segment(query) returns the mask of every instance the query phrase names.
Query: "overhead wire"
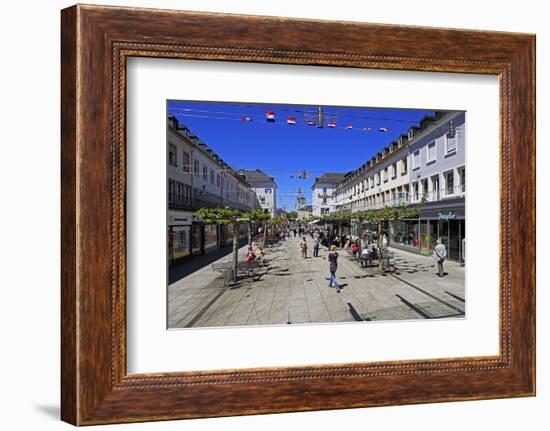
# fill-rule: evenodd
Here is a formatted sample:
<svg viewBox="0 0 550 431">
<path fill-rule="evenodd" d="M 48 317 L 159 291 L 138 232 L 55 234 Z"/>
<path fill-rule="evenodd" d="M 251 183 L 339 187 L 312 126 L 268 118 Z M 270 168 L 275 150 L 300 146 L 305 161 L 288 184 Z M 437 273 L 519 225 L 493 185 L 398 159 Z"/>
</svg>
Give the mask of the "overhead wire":
<svg viewBox="0 0 550 431">
<path fill-rule="evenodd" d="M 172 108 L 169 112 L 173 115 L 180 118 L 202 118 L 214 120 L 236 121 L 244 123 L 253 123 L 290 127 L 303 126 L 319 128 L 318 123 L 314 121 L 310 125 L 306 121 L 289 124 L 284 119 L 281 121 L 266 121 L 265 117 L 255 115 L 217 111 L 208 111 L 183 108 Z M 350 123 L 343 126 L 333 125 L 335 126 L 328 126 L 329 123 L 337 123 L 333 121 L 325 121 L 322 128 L 365 132 L 378 131 L 384 133 L 388 132 L 390 128 L 375 127 L 368 125 L 354 126 Z M 349 115 L 342 115 L 343 117 L 358 118 L 390 122 L 401 122 L 411 124 L 419 123 L 416 120 L 411 120 L 361 116 L 351 114 Z M 216 115 L 201 115 L 206 113 Z M 235 118 L 226 116 L 236 115 Z M 173 111 L 185 111 L 183 113 Z M 348 122 L 338 121 L 340 123 L 346 123 Z"/>
</svg>

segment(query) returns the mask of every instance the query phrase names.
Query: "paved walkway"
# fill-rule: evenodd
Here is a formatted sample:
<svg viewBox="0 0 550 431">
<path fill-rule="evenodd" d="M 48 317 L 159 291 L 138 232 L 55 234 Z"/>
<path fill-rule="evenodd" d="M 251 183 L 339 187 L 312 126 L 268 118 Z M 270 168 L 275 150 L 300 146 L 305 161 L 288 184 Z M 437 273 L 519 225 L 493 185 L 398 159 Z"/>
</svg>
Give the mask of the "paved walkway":
<svg viewBox="0 0 550 431">
<path fill-rule="evenodd" d="M 240 280 L 236 285 L 225 288 L 222 276 L 207 266 L 171 284 L 168 289 L 168 328 L 175 328 L 314 323 L 443 318 L 457 318 L 464 317 L 465 304 L 464 267 L 458 263 L 446 262 L 445 269 L 447 275 L 440 279 L 436 274 L 436 266 L 433 258 L 395 249 L 394 265 L 390 273 L 381 273 L 378 267 L 363 268 L 345 251 L 339 251 L 338 280 L 342 287 L 340 294 L 328 286 L 328 250 L 322 246 L 319 257 L 311 258 L 312 242 L 308 237 L 308 259 L 301 258 L 298 238 L 291 238 L 267 250 L 267 257 L 271 262 L 270 267 L 258 269 L 257 274 Z M 241 247 L 239 259 L 243 259 L 247 247 Z M 230 255 L 218 260 L 223 261 L 230 259 Z"/>
</svg>

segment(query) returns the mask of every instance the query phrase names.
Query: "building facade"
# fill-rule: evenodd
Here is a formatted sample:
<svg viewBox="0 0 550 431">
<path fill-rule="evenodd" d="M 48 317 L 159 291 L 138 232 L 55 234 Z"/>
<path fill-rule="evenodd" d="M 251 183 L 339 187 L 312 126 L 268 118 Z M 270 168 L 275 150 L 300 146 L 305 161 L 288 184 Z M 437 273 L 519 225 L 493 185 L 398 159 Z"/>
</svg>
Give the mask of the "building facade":
<svg viewBox="0 0 550 431">
<path fill-rule="evenodd" d="M 345 174 L 332 193 L 335 211 L 356 211 L 399 206 L 419 206 L 419 218 L 396 221 L 389 222 L 387 228 L 391 245 L 424 254 L 431 254 L 437 238 L 441 238 L 447 248 L 448 256 L 451 260 L 463 261 L 465 254 L 465 195 L 466 191 L 465 148 L 465 112 L 447 112 L 437 111 L 435 115 L 424 117 L 417 126 L 412 127 L 358 168 Z"/>
<path fill-rule="evenodd" d="M 326 173 L 321 176 L 316 178 L 314 183 L 312 186 L 312 213 L 313 217 L 319 217 L 335 212 L 334 193 L 339 183 L 344 177 L 345 174 L 341 173 Z"/>
<path fill-rule="evenodd" d="M 259 169 L 253 170 L 246 170 L 242 169 L 237 172 L 250 186 L 256 197 L 262 209 L 268 211 L 272 216 L 276 216 L 277 212 L 276 200 L 277 196 L 277 185 L 273 177 L 271 177 Z"/>
<path fill-rule="evenodd" d="M 383 208 L 387 206 L 407 205 L 410 184 L 409 155 L 408 135 L 404 134 L 387 146 L 358 168 L 346 174 L 335 190 L 335 207 L 337 211 L 347 210 L 354 211 Z"/>
<path fill-rule="evenodd" d="M 173 116 L 169 116 L 167 132 L 168 148 L 167 174 L 168 180 L 168 226 L 169 260 L 171 265 L 188 259 L 195 255 L 208 253 L 231 242 L 234 234 L 231 227 L 226 225 L 206 224 L 196 218 L 194 212 L 200 208 L 209 208 L 228 207 L 245 211 L 260 207 L 256 195 L 249 184 L 216 153 Z M 246 228 L 239 227 L 239 235 L 246 236 L 241 231 Z"/>
<path fill-rule="evenodd" d="M 461 112 L 445 113 L 438 121 L 431 123 L 417 134 L 410 143 L 411 169 L 410 204 L 415 205 L 421 202 L 418 224 L 410 221 L 404 222 L 394 231 L 394 241 L 418 249 L 427 254 L 431 253 L 436 239 L 440 237 L 446 246 L 449 259 L 463 261 L 465 254 L 465 231 L 466 227 L 465 216 L 466 177 L 465 156 L 465 113 Z M 406 227 L 410 232 L 409 239 L 402 239 L 400 232 Z"/>
<path fill-rule="evenodd" d="M 312 215 L 312 206 L 310 205 L 305 205 L 297 209 L 297 219 L 303 221 L 307 221 L 311 219 Z"/>
</svg>

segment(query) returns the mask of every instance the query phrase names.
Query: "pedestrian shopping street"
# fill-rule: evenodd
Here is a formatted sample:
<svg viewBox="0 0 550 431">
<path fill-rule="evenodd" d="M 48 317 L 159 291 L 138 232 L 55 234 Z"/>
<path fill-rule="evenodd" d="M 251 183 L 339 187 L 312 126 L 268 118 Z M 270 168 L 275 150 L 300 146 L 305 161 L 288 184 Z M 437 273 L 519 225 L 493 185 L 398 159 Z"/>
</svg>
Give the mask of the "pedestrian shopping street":
<svg viewBox="0 0 550 431">
<path fill-rule="evenodd" d="M 349 252 L 339 249 L 337 279 L 341 286 L 340 293 L 329 286 L 328 251 L 326 247 L 321 247 L 319 257 L 312 257 L 312 240 L 308 237 L 308 259 L 303 259 L 300 254 L 299 238 L 291 237 L 266 250 L 267 266 L 258 268 L 249 276 L 241 275 L 237 283 L 225 286 L 222 274 L 214 272 L 211 263 L 168 286 L 168 328 L 177 328 L 296 324 L 447 318 L 465 318 L 465 273 L 463 264 L 445 261 L 445 277 L 438 277 L 434 258 L 390 248 L 396 254 L 389 272 L 383 273 L 378 266 L 363 268 Z M 239 249 L 239 261 L 245 260 L 246 246 Z M 231 253 L 218 260 L 230 261 Z"/>
</svg>

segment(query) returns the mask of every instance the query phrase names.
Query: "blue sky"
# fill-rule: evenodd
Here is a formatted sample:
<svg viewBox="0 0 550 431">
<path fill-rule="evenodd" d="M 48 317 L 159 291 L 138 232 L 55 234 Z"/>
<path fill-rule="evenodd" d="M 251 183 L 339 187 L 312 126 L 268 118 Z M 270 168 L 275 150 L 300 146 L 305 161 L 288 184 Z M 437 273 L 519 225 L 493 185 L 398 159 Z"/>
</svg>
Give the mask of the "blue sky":
<svg viewBox="0 0 550 431">
<path fill-rule="evenodd" d="M 296 194 L 299 188 L 305 195 L 307 204 L 311 204 L 311 187 L 316 177 L 326 172 L 347 172 L 359 166 L 401 134 L 406 132 L 411 125 L 417 124 L 422 117 L 434 112 L 423 110 L 366 108 L 323 106 L 326 127 L 307 126 L 307 119 L 316 119 L 317 106 L 266 104 L 240 102 L 228 103 L 168 101 L 168 112 L 173 115 L 234 168 L 254 169 L 258 168 L 275 178 L 278 188 L 277 207 L 289 210 L 295 209 Z M 276 123 L 268 123 L 265 118 L 265 111 L 274 111 Z M 287 125 L 288 116 L 295 116 L 297 125 Z M 326 128 L 328 121 L 336 121 L 336 128 Z M 304 170 L 307 174 L 306 179 L 297 178 Z M 385 133 L 378 131 L 382 127 L 390 129 Z M 252 121 L 242 122 L 243 117 L 250 117 Z M 351 124 L 353 129 L 344 129 Z M 369 127 L 370 131 L 362 130 Z"/>
</svg>

